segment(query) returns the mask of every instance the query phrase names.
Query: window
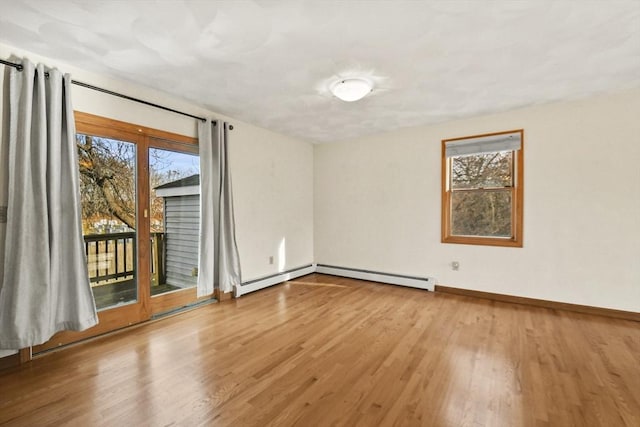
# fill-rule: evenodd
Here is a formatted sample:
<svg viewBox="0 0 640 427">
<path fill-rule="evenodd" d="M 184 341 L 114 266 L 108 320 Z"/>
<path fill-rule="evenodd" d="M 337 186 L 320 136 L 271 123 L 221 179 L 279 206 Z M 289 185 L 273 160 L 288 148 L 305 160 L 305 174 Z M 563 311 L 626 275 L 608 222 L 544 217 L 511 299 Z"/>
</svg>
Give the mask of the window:
<svg viewBox="0 0 640 427">
<path fill-rule="evenodd" d="M 76 133 L 76 139 L 78 151 L 80 178 L 80 191 L 82 211 L 82 225 L 89 277 L 97 309 L 101 310 L 134 302 L 138 300 L 136 262 L 137 219 L 136 204 L 137 191 L 136 180 L 137 156 L 135 143 L 124 140 L 98 136 L 90 133 Z"/>
<path fill-rule="evenodd" d="M 476 136 L 442 140 L 442 243 L 448 243 L 522 247 L 523 191 L 523 130 L 518 130 Z"/>
<path fill-rule="evenodd" d="M 150 147 L 149 151 L 150 191 L 151 195 L 150 206 L 151 264 L 151 295 L 153 296 L 189 288 L 195 288 L 197 284 L 199 253 L 200 184 L 200 172 L 199 157 L 196 151 L 186 152 L 177 150 L 188 148 L 174 144 L 171 149 Z"/>
</svg>

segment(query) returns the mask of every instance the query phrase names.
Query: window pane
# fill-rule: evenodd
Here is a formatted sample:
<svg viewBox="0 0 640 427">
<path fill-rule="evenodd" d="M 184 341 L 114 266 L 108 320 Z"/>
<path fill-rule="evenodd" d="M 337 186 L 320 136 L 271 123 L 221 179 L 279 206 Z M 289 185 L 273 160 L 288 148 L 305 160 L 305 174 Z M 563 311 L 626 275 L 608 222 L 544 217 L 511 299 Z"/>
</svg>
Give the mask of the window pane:
<svg viewBox="0 0 640 427">
<path fill-rule="evenodd" d="M 150 205 L 151 209 L 150 223 L 151 231 L 151 296 L 196 286 L 198 270 L 199 233 L 199 196 L 200 192 L 199 177 L 199 155 L 185 153 L 150 147 L 149 152 L 151 195 Z"/>
<path fill-rule="evenodd" d="M 451 189 L 511 187 L 513 182 L 512 175 L 512 167 L 513 151 L 504 151 L 492 153 L 453 157 L 451 159 Z"/>
<path fill-rule="evenodd" d="M 136 191 L 135 182 L 136 160 L 136 146 L 132 143 L 88 135 L 76 134 L 79 161 L 83 232 L 90 280 L 96 305 L 98 310 L 125 304 L 137 301 L 136 257 Z"/>
<path fill-rule="evenodd" d="M 512 237 L 511 210 L 511 189 L 488 191 L 460 191 L 451 193 L 451 234 L 458 236 Z"/>
</svg>

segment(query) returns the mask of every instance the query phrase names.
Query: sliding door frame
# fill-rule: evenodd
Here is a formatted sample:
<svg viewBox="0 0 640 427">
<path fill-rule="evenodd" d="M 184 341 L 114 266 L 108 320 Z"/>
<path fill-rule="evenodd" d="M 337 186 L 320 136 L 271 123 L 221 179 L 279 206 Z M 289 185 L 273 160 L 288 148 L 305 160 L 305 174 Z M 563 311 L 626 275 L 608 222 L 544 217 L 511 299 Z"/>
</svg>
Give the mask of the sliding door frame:
<svg viewBox="0 0 640 427">
<path fill-rule="evenodd" d="M 185 289 L 151 297 L 150 290 L 151 282 L 150 261 L 150 217 L 149 148 L 161 148 L 198 154 L 198 140 L 195 138 L 75 111 L 76 133 L 115 139 L 133 143 L 136 147 L 136 234 L 137 243 L 136 260 L 137 301 L 121 306 L 105 309 L 98 312 L 99 324 L 82 332 L 64 331 L 55 334 L 47 343 L 32 347 L 32 354 L 40 353 L 57 347 L 100 335 L 149 320 L 153 315 L 186 305 L 197 301 L 211 298 L 211 296 L 197 299 L 195 288 Z"/>
<path fill-rule="evenodd" d="M 196 286 L 180 290 L 175 290 L 170 292 L 152 296 L 150 304 L 151 316 L 165 312 L 191 304 L 195 302 L 211 299 L 212 295 L 198 298 Z M 146 142 L 147 149 L 157 149 L 199 155 L 199 148 L 197 139 L 184 137 L 180 141 L 174 137 L 170 138 L 165 138 L 158 136 L 149 136 Z M 146 231 L 149 232 L 148 222 L 146 226 Z M 147 195 L 147 204 L 151 198 Z"/>
</svg>

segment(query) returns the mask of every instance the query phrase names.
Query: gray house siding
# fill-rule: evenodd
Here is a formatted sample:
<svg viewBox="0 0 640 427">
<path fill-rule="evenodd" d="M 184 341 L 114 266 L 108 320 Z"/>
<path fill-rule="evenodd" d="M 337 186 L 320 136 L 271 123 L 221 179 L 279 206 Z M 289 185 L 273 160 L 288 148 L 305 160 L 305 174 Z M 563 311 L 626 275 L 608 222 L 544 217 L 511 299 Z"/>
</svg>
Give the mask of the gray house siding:
<svg viewBox="0 0 640 427">
<path fill-rule="evenodd" d="M 165 259 L 166 283 L 183 288 L 195 286 L 198 278 L 194 274 L 198 266 L 199 199 L 199 195 L 185 195 L 177 197 L 164 197 L 165 233 Z"/>
</svg>

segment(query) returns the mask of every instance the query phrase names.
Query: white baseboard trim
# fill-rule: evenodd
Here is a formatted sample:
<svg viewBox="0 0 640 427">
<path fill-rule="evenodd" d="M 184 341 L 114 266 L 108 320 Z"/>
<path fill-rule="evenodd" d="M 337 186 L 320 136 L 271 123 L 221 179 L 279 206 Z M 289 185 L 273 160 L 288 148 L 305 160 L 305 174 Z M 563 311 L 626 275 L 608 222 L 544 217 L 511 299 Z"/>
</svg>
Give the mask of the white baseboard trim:
<svg viewBox="0 0 640 427">
<path fill-rule="evenodd" d="M 321 264 L 317 264 L 314 272 L 318 273 L 346 277 L 364 280 L 423 289 L 434 292 L 436 282 L 435 278 L 427 277 L 423 278 L 419 277 L 400 275 L 391 273 L 377 272 L 366 270 L 332 266 Z"/>
<path fill-rule="evenodd" d="M 239 286 L 236 286 L 234 290 L 234 297 L 237 298 L 245 294 L 252 292 L 299 277 L 316 272 L 316 267 L 314 263 L 306 266 L 300 267 L 266 277 L 248 281 L 243 283 Z"/>
</svg>

